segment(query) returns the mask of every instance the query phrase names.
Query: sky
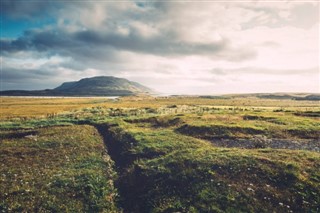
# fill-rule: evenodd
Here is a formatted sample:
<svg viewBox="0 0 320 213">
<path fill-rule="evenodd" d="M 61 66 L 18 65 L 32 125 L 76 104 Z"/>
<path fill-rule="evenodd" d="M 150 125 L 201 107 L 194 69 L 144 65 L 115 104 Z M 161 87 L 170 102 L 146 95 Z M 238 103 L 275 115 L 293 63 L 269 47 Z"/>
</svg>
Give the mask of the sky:
<svg viewBox="0 0 320 213">
<path fill-rule="evenodd" d="M 67 81 L 74 81 L 82 78 L 105 75 L 119 77 L 138 82 L 164 94 L 216 94 L 239 93 L 281 92 L 320 92 L 319 49 L 319 1 L 283 1 L 279 0 L 267 1 L 212 1 L 106 1 L 102 0 L 88 1 L 73 0 L 67 1 L 31 0 L 1 0 L 1 86 L 0 90 L 30 90 L 54 88 Z"/>
</svg>

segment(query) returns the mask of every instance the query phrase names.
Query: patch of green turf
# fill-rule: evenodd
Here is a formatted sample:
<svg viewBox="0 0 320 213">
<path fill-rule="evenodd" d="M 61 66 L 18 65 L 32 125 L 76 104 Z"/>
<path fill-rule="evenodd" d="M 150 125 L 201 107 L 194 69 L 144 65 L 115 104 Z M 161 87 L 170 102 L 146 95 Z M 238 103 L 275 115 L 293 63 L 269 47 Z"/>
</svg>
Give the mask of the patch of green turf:
<svg viewBox="0 0 320 213">
<path fill-rule="evenodd" d="M 106 125 L 105 129 L 108 133 L 110 151 L 116 162 L 126 159 L 125 163 L 117 164 L 120 168 L 120 177 L 118 181 L 119 191 L 122 197 L 122 207 L 131 212 L 248 212 L 268 212 L 272 211 L 283 212 L 291 211 L 296 212 L 317 212 L 319 207 L 320 187 L 319 183 L 320 159 L 319 153 L 314 152 L 265 149 L 237 149 L 215 148 L 208 142 L 175 133 L 173 128 L 155 128 L 151 126 L 141 126 L 137 123 L 127 123 L 121 122 L 117 124 Z"/>
<path fill-rule="evenodd" d="M 115 204 L 117 193 L 113 185 L 113 181 L 115 177 L 115 173 L 113 169 L 113 163 L 105 152 L 103 142 L 98 133 L 92 126 L 73 126 L 42 128 L 33 130 L 7 131 L 1 132 L 0 155 L 1 155 L 0 164 L 0 212 L 15 212 L 19 211 L 32 212 L 117 212 L 118 210 Z"/>
</svg>

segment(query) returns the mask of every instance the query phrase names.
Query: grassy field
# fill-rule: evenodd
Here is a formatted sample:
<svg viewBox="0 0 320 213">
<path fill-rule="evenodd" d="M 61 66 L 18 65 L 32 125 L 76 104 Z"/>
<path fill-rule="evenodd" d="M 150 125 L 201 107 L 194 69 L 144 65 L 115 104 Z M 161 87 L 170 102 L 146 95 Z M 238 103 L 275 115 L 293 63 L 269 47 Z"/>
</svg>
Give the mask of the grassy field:
<svg viewBox="0 0 320 213">
<path fill-rule="evenodd" d="M 8 131 L 2 131 L 0 135 L 1 140 L 0 147 L 0 153 L 1 157 L 0 162 L 0 212 L 81 212 L 117 212 L 115 201 L 117 194 L 113 184 L 113 181 L 116 175 L 113 170 L 113 163 L 108 156 L 106 152 L 101 138 L 95 128 L 88 126 L 73 125 L 73 126 L 44 128 L 28 130 Z"/>
<path fill-rule="evenodd" d="M 156 98 L 152 97 L 128 97 L 114 100 L 105 98 L 24 98 L 4 97 L 0 97 L 1 110 L 0 115 L 0 119 L 25 118 L 23 119 L 34 118 L 44 118 L 59 114 L 73 110 L 77 110 L 85 108 L 99 107 L 114 108 L 132 108 L 136 109 L 147 108 L 158 108 L 172 105 L 203 106 L 214 106 L 222 108 L 231 107 L 231 108 L 238 107 L 246 109 L 280 109 L 306 111 L 310 110 L 319 109 L 319 101 L 305 101 L 283 100 L 262 99 L 256 98 L 215 99 L 192 97 L 160 97 Z"/>
<path fill-rule="evenodd" d="M 103 98 L 1 98 L 0 135 L 1 172 L 0 181 L 0 212 L 26 211 L 75 212 L 297 212 L 319 212 L 320 204 L 320 142 L 319 138 L 320 126 L 320 110 L 319 101 L 303 101 L 250 98 L 238 98 L 220 99 L 189 97 L 128 97 L 114 100 Z"/>
<path fill-rule="evenodd" d="M 170 127 L 167 122 L 155 125 L 143 124 L 139 122 L 129 123 L 121 123 L 104 126 L 108 133 L 110 152 L 118 165 L 122 169 L 120 173 L 120 194 L 124 196 L 122 205 L 131 212 L 257 212 L 317 212 L 319 207 L 319 201 L 320 156 L 318 152 L 311 152 L 300 150 L 274 149 L 230 149 L 212 146 L 210 142 L 193 137 L 180 134 L 175 131 L 177 123 Z"/>
<path fill-rule="evenodd" d="M 111 101 L 109 99 L 97 98 L 18 98 L 0 97 L 1 108 L 0 119 L 25 118 L 23 119 L 33 118 L 37 118 L 41 117 L 45 118 L 60 113 L 76 109 L 79 109 L 87 107 L 91 107 L 98 103 Z"/>
</svg>

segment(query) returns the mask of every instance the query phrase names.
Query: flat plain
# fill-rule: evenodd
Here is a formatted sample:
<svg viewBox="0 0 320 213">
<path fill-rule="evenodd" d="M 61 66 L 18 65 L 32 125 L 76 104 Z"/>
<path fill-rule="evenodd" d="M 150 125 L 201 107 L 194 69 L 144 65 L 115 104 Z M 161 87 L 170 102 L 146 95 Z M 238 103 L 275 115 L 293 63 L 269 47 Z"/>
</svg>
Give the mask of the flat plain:
<svg viewBox="0 0 320 213">
<path fill-rule="evenodd" d="M 125 97 L 116 99 L 98 98 L 23 98 L 1 97 L 0 132 L 1 175 L 0 180 L 0 212 L 48 212 L 74 211 L 82 212 L 230 212 L 319 212 L 320 199 L 320 110 L 319 101 L 265 99 L 256 97 L 236 98 L 176 96 L 171 97 Z"/>
</svg>

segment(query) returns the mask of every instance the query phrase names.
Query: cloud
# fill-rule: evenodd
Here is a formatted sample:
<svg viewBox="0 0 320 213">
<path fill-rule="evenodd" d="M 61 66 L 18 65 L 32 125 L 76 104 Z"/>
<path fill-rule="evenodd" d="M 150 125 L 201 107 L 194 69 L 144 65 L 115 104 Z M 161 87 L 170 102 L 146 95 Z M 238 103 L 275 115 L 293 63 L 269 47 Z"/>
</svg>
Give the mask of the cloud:
<svg viewBox="0 0 320 213">
<path fill-rule="evenodd" d="M 225 5 L 215 4 L 200 4 L 200 7 L 193 3 L 187 4 L 167 2 L 158 2 L 147 4 L 142 6 L 133 2 L 122 2 L 118 4 L 107 2 L 101 2 L 79 3 L 75 2 L 66 4 L 64 9 L 57 12 L 59 16 L 56 27 L 26 31 L 23 36 L 12 41 L 2 40 L 3 52 L 18 51 L 26 51 L 30 50 L 45 51 L 71 56 L 85 54 L 87 58 L 93 55 L 98 55 L 109 56 L 110 50 L 105 54 L 92 54 L 87 47 L 96 48 L 113 49 L 121 51 L 128 51 L 146 54 L 150 54 L 170 57 L 171 56 L 198 55 L 208 56 L 215 60 L 246 60 L 256 56 L 255 48 L 236 44 L 225 36 L 218 34 L 218 28 L 221 18 L 217 18 L 216 14 L 212 14 L 212 10 L 202 10 L 208 7 L 214 11 L 219 12 L 219 9 L 224 9 Z M 185 13 L 193 6 L 197 6 L 197 12 L 191 12 Z M 37 3 L 34 8 L 40 7 Z M 15 7 L 17 11 L 21 7 Z M 206 11 L 199 14 L 200 11 Z"/>
<path fill-rule="evenodd" d="M 84 30 L 71 33 L 58 29 L 50 29 L 46 30 L 34 30 L 26 31 L 22 37 L 14 40 L 1 40 L 3 54 L 10 54 L 10 52 L 25 51 L 33 51 L 45 52 L 47 51 L 68 56 L 80 57 L 84 56 L 90 58 L 99 56 L 108 57 L 111 50 L 127 51 L 164 56 L 202 55 L 211 57 L 215 59 L 228 60 L 244 60 L 255 56 L 255 52 L 253 48 L 232 47 L 231 41 L 225 38 L 215 42 L 182 42 L 176 38 L 165 35 L 157 35 L 153 37 L 146 37 L 133 29 L 126 35 L 118 33 L 113 33 L 89 30 Z M 95 47 L 96 55 L 91 49 Z M 105 51 L 101 51 L 102 47 Z M 100 52 L 101 54 L 96 54 Z"/>
<path fill-rule="evenodd" d="M 257 15 L 247 22 L 242 25 L 244 29 L 253 28 L 259 26 L 267 26 L 273 28 L 277 28 L 285 26 L 291 26 L 299 28 L 307 29 L 311 27 L 318 22 L 319 18 L 318 16 L 319 12 L 319 2 L 313 1 L 290 1 L 286 2 L 257 2 L 249 4 L 238 4 L 238 6 L 246 10 L 251 11 L 255 11 Z"/>
<path fill-rule="evenodd" d="M 34 79 L 40 79 L 48 85 L 60 82 L 98 75 L 110 75 L 124 77 L 144 83 L 159 90 L 165 90 L 177 88 L 183 93 L 183 86 L 187 92 L 192 92 L 192 84 L 197 92 L 203 91 L 205 85 L 212 89 L 218 89 L 213 84 L 223 87 L 233 87 L 222 82 L 234 82 L 236 78 L 241 83 L 233 83 L 238 86 L 246 81 L 244 76 L 254 76 L 258 80 L 266 76 L 271 83 L 271 76 L 282 79 L 289 75 L 291 80 L 296 80 L 293 76 L 314 76 L 318 68 L 319 46 L 319 21 L 316 15 L 319 11 L 317 3 L 293 2 L 284 2 L 270 3 L 262 1 L 242 2 L 215 2 L 201 1 L 197 2 L 167 1 L 138 2 L 132 1 L 119 2 L 97 1 L 28 1 L 4 1 L 1 14 L 8 19 L 23 19 L 35 21 L 40 18 L 50 16 L 54 20 L 45 26 L 38 25 L 23 32 L 16 38 L 0 38 L 4 74 L 2 78 L 3 83 L 10 81 L 10 88 L 27 86 L 29 84 L 20 84 L 23 80 L 30 83 L 30 87 L 37 84 Z"/>
<path fill-rule="evenodd" d="M 201 44 L 197 43 L 184 43 L 176 41 L 171 38 L 162 35 L 149 38 L 146 38 L 142 35 L 133 31 L 130 32 L 129 35 L 109 34 L 104 35 L 99 32 L 89 31 L 84 31 L 76 34 L 75 37 L 79 40 L 88 44 L 97 45 L 102 45 L 109 46 L 113 47 L 117 49 L 159 55 L 174 55 L 184 55 L 203 54 L 212 55 L 223 50 L 227 48 L 228 44 L 227 40 L 222 40 L 218 42 L 212 43 Z"/>
<path fill-rule="evenodd" d="M 212 74 L 216 75 L 230 75 L 239 74 L 244 75 L 248 74 L 263 75 L 309 75 L 314 75 L 319 74 L 319 68 L 317 67 L 308 68 L 304 69 L 270 69 L 258 67 L 244 67 L 240 68 L 232 69 L 214 68 L 208 72 L 212 73 Z"/>
</svg>

